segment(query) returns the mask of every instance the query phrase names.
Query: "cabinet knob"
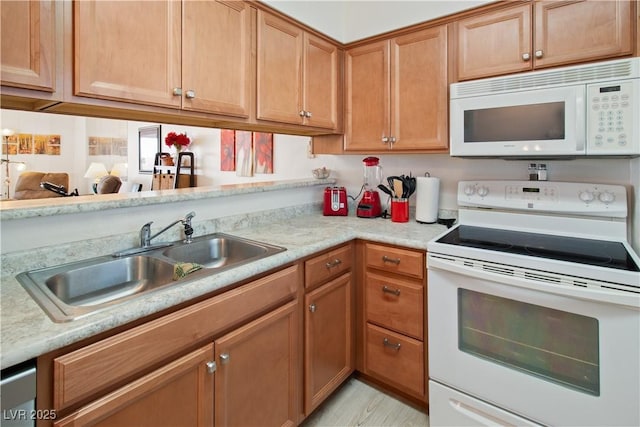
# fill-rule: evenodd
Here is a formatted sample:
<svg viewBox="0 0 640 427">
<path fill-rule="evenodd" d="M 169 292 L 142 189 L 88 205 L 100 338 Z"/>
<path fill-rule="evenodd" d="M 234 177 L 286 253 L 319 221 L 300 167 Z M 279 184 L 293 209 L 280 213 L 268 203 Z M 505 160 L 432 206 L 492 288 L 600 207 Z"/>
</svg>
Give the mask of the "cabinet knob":
<svg viewBox="0 0 640 427">
<path fill-rule="evenodd" d="M 400 289 L 394 289 L 386 285 L 383 285 L 382 288 L 383 293 L 387 293 L 392 294 L 396 296 L 400 296 Z"/>
<path fill-rule="evenodd" d="M 530 53 L 523 53 L 522 56 L 522 60 L 525 61 L 525 62 L 530 60 L 531 58 Z"/>
<path fill-rule="evenodd" d="M 312 314 L 313 313 L 316 311 L 316 305 L 317 304 L 313 303 L 309 305 L 309 310 Z"/>
<path fill-rule="evenodd" d="M 389 140 L 390 143 L 393 144 L 396 142 L 396 138 L 394 137 L 390 137 Z"/>
<path fill-rule="evenodd" d="M 401 347 L 401 343 L 392 343 L 386 338 L 384 338 L 383 340 L 383 344 L 386 348 L 387 347 L 394 349 L 392 350 L 399 351 Z"/>
<path fill-rule="evenodd" d="M 216 371 L 217 367 L 217 366 L 215 361 L 210 361 L 206 363 L 206 365 L 208 373 L 212 374 Z"/>
<path fill-rule="evenodd" d="M 302 109 L 299 113 L 299 116 L 304 118 L 306 116 L 306 112 L 303 110 Z"/>
<path fill-rule="evenodd" d="M 221 364 L 226 365 L 224 364 L 228 364 L 230 359 L 230 355 L 227 353 L 223 353 L 219 355 L 221 363 Z"/>
<path fill-rule="evenodd" d="M 178 87 L 174 87 L 176 88 L 173 88 L 173 92 L 172 92 L 174 96 L 181 96 L 182 94 L 182 89 Z"/>
<path fill-rule="evenodd" d="M 543 50 L 538 50 L 536 51 L 535 52 L 535 57 L 538 58 L 538 59 L 543 57 Z"/>
<path fill-rule="evenodd" d="M 185 97 L 188 99 L 193 99 L 197 96 L 196 95 L 194 90 L 187 90 L 185 94 Z"/>
<path fill-rule="evenodd" d="M 312 113 L 309 111 L 305 111 L 305 116 L 306 118 L 310 118 L 312 117 Z"/>
<path fill-rule="evenodd" d="M 382 139 L 382 143 L 386 144 L 387 143 L 389 142 L 389 138 L 385 136 L 383 136 Z"/>
</svg>

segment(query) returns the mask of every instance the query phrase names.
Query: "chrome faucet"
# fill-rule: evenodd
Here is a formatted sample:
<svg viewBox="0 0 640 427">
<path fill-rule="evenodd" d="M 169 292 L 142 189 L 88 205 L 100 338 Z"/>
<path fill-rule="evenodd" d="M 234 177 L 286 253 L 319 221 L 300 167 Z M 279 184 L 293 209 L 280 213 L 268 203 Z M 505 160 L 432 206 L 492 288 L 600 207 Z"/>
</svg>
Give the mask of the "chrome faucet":
<svg viewBox="0 0 640 427">
<path fill-rule="evenodd" d="M 185 238 L 184 243 L 190 243 L 193 241 L 192 236 L 194 231 L 192 227 L 191 221 L 195 214 L 194 212 L 190 212 L 182 219 L 177 220 L 173 222 L 167 226 L 157 233 L 152 236 L 151 233 L 151 225 L 153 221 L 147 223 L 143 225 L 140 231 L 140 244 L 141 248 L 147 248 L 151 247 L 151 240 L 157 237 L 161 234 L 168 230 L 175 225 L 180 223 L 184 226 L 184 230 Z"/>
<path fill-rule="evenodd" d="M 135 248 L 128 249 L 114 253 L 113 256 L 118 257 L 127 256 L 161 248 L 170 246 L 174 243 L 159 243 L 152 246 L 151 241 L 175 225 L 181 223 L 184 227 L 184 232 L 185 236 L 184 243 L 191 243 L 193 240 L 192 236 L 194 232 L 191 221 L 195 214 L 194 212 L 190 212 L 182 219 L 177 220 L 173 222 L 154 235 L 151 235 L 151 227 L 152 221 L 143 225 L 140 231 L 140 246 Z"/>
</svg>

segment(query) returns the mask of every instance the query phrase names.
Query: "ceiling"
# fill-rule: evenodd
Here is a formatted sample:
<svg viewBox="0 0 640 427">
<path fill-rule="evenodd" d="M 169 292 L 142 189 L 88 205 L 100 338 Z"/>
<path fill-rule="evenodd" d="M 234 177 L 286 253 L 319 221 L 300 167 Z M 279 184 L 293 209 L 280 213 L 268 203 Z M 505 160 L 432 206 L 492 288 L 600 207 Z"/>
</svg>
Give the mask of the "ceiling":
<svg viewBox="0 0 640 427">
<path fill-rule="evenodd" d="M 399 0 L 382 0 L 378 1 L 364 0 L 261 0 L 266 4 L 342 43 L 348 43 L 407 26 L 415 24 L 492 2 L 492 0 L 415 0 L 411 1 Z"/>
</svg>

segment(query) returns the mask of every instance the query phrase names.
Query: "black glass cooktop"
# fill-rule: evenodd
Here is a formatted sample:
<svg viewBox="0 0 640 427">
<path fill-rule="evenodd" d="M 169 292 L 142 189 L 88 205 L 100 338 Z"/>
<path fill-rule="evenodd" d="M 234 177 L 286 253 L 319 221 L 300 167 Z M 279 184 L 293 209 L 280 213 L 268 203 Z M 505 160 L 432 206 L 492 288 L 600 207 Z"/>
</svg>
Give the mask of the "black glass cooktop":
<svg viewBox="0 0 640 427">
<path fill-rule="evenodd" d="M 552 235 L 496 229 L 464 225 L 460 225 L 437 241 L 441 243 L 463 246 L 495 251 L 525 255 L 603 267 L 638 272 L 640 269 L 631 257 L 622 243 Z"/>
</svg>

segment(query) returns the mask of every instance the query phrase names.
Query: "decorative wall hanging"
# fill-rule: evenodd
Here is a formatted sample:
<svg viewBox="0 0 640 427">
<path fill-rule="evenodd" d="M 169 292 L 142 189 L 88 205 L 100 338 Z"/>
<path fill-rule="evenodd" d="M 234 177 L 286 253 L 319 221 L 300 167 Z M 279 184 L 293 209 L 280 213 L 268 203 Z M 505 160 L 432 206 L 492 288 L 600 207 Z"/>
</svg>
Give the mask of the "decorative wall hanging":
<svg viewBox="0 0 640 427">
<path fill-rule="evenodd" d="M 127 150 L 128 140 L 124 138 L 103 137 L 91 136 L 88 139 L 88 155 L 93 156 L 104 155 L 127 156 Z"/>
<path fill-rule="evenodd" d="M 61 139 L 60 135 L 44 134 L 32 134 L 22 133 L 9 136 L 8 135 L 6 144 L 3 144 L 2 150 L 2 154 L 6 154 L 7 150 L 9 155 L 18 155 L 16 154 L 29 155 L 35 154 L 42 155 L 60 155 L 61 145 Z"/>
<path fill-rule="evenodd" d="M 254 132 L 253 135 L 254 161 L 254 171 L 258 174 L 273 174 L 273 134 L 271 133 Z"/>
<path fill-rule="evenodd" d="M 220 145 L 221 143 L 220 156 L 221 160 L 220 169 L 222 171 L 236 171 L 235 154 L 235 130 L 221 129 L 220 134 Z"/>
<path fill-rule="evenodd" d="M 252 165 L 253 167 L 252 144 L 252 132 L 248 131 L 235 131 L 236 159 L 236 170 L 237 176 L 249 177 L 253 176 Z"/>
</svg>

